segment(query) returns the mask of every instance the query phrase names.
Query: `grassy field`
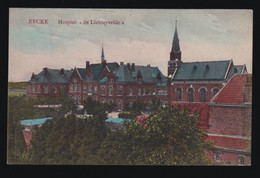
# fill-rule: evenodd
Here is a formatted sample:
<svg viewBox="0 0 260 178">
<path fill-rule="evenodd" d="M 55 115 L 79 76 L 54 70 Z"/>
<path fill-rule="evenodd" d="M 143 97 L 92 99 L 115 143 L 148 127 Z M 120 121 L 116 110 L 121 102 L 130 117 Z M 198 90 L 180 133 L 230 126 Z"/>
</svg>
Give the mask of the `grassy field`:
<svg viewBox="0 0 260 178">
<path fill-rule="evenodd" d="M 26 90 L 24 89 L 8 89 L 8 96 L 21 96 L 19 95 L 23 96 L 21 95 L 26 95 Z"/>
</svg>

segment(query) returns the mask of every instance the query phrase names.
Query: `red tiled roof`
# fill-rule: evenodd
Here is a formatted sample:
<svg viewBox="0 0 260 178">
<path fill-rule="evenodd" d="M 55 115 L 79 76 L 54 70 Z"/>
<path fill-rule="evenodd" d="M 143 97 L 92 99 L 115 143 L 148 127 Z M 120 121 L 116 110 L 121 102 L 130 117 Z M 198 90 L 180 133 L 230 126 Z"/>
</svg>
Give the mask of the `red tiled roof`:
<svg viewBox="0 0 260 178">
<path fill-rule="evenodd" d="M 226 148 L 233 149 L 237 149 L 246 151 L 250 150 L 251 141 L 249 140 L 237 138 L 230 138 L 222 136 L 208 136 L 206 140 L 206 141 L 213 142 L 214 146 Z"/>
<path fill-rule="evenodd" d="M 247 83 L 247 77 L 251 74 L 239 74 L 237 75 L 236 75 L 232 78 L 230 80 L 226 85 L 215 97 L 212 101 L 215 103 L 243 103 L 248 102 L 245 98 L 245 91 L 246 93 L 245 86 L 246 88 L 245 84 Z"/>
</svg>

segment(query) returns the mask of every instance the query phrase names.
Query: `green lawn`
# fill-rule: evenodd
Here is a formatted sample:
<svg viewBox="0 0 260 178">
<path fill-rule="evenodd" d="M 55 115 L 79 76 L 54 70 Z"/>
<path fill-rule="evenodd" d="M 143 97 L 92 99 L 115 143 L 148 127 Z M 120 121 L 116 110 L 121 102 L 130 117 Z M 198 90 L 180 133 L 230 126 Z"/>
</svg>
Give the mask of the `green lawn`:
<svg viewBox="0 0 260 178">
<path fill-rule="evenodd" d="M 19 96 L 26 95 L 26 90 L 24 89 L 8 89 L 8 96 Z"/>
</svg>

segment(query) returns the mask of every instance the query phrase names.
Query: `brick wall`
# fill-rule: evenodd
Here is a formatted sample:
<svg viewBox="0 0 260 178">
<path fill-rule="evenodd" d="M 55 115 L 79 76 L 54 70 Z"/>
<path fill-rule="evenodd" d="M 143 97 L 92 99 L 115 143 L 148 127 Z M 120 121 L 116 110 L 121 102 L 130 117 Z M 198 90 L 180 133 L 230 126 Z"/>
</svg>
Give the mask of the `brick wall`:
<svg viewBox="0 0 260 178">
<path fill-rule="evenodd" d="M 233 135 L 250 136 L 251 134 L 251 108 L 238 107 L 226 106 L 216 106 L 212 105 L 210 108 L 210 116 L 209 123 L 210 127 L 209 132 L 211 133 L 218 134 Z"/>
<path fill-rule="evenodd" d="M 200 102 L 200 94 L 199 89 L 201 88 L 205 88 L 206 90 L 206 102 L 208 102 L 212 99 L 214 95 L 213 94 L 213 89 L 216 88 L 220 90 L 223 86 L 222 84 L 215 84 L 208 83 L 204 84 L 175 84 L 170 86 L 170 100 L 173 101 L 177 101 L 177 93 L 176 89 L 179 88 L 183 89 L 182 90 L 182 101 L 188 102 L 188 91 L 187 93 L 188 88 L 192 88 L 194 89 L 194 93 L 193 100 L 195 102 Z"/>
</svg>

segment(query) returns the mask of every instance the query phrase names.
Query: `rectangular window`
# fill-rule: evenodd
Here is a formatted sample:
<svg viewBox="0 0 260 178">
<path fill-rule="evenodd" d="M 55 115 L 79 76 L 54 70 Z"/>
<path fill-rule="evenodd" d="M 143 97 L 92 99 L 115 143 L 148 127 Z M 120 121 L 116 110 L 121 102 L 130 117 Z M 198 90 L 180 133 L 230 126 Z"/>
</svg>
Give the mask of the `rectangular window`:
<svg viewBox="0 0 260 178">
<path fill-rule="evenodd" d="M 44 86 L 44 93 L 48 93 L 48 86 Z"/>
<path fill-rule="evenodd" d="M 119 86 L 118 89 L 118 95 L 121 96 L 122 94 L 122 86 Z"/>
<path fill-rule="evenodd" d="M 86 85 L 83 85 L 83 93 L 86 93 L 87 91 L 87 89 Z"/>
<path fill-rule="evenodd" d="M 148 95 L 151 95 L 151 89 L 149 87 L 148 91 Z"/>
<path fill-rule="evenodd" d="M 40 86 L 38 84 L 37 89 L 37 93 L 40 93 Z"/>
<path fill-rule="evenodd" d="M 156 88 L 154 86 L 153 91 L 153 95 L 157 94 L 156 93 Z"/>
<path fill-rule="evenodd" d="M 143 95 L 146 95 L 146 90 L 147 89 L 143 88 Z"/>
<path fill-rule="evenodd" d="M 35 93 L 35 86 L 32 86 L 32 93 Z"/>
<path fill-rule="evenodd" d="M 101 95 L 104 96 L 105 96 L 105 86 L 102 86 L 101 89 Z"/>
<path fill-rule="evenodd" d="M 97 93 L 97 86 L 95 84 L 94 89 L 94 93 Z"/>
<path fill-rule="evenodd" d="M 141 94 L 141 88 L 138 88 L 138 96 L 142 95 Z"/>
<path fill-rule="evenodd" d="M 214 161 L 219 162 L 220 162 L 220 152 L 215 152 L 214 155 Z"/>
<path fill-rule="evenodd" d="M 245 163 L 245 156 L 243 155 L 239 155 L 238 158 L 238 164 L 240 165 L 244 165 Z"/>
<path fill-rule="evenodd" d="M 78 88 L 78 92 L 82 91 L 81 90 L 81 85 L 79 83 L 77 87 Z"/>
<path fill-rule="evenodd" d="M 91 93 L 92 93 L 92 85 L 90 83 L 88 87 L 88 92 Z"/>
<path fill-rule="evenodd" d="M 70 88 L 69 91 L 72 92 L 73 90 L 73 84 L 70 84 Z"/>
<path fill-rule="evenodd" d="M 133 94 L 133 92 L 132 88 L 129 88 L 129 96 L 132 96 Z"/>
</svg>

